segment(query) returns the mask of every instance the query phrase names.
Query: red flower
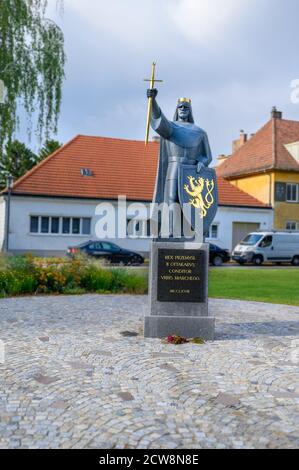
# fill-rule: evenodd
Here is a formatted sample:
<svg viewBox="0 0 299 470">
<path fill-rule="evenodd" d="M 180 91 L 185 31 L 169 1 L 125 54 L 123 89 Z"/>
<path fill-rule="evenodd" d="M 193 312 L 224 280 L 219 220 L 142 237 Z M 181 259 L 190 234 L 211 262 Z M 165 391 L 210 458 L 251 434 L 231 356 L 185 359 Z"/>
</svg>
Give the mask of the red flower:
<svg viewBox="0 0 299 470">
<path fill-rule="evenodd" d="M 175 336 L 171 335 L 167 337 L 167 342 L 169 343 L 173 343 L 175 339 Z"/>
<path fill-rule="evenodd" d="M 167 337 L 167 343 L 179 345 L 177 344 L 184 344 L 190 342 L 187 339 L 178 335 L 171 335 Z"/>
</svg>

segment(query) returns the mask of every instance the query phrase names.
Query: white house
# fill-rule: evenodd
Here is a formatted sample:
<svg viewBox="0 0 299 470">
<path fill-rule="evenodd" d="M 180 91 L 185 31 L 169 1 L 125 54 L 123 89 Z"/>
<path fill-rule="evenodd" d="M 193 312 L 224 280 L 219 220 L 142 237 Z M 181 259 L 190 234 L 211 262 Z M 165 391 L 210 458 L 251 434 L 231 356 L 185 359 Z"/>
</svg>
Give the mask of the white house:
<svg viewBox="0 0 299 470">
<path fill-rule="evenodd" d="M 136 204 L 142 202 L 148 210 L 153 195 L 159 148 L 157 142 L 150 142 L 146 149 L 143 142 L 99 137 L 77 136 L 14 183 L 11 196 L 8 247 L 10 252 L 17 253 L 31 252 L 35 254 L 49 256 L 65 254 L 68 247 L 73 246 L 92 239 L 96 239 L 96 227 L 104 212 L 103 204 L 108 204 L 115 209 L 116 228 L 119 229 L 119 219 L 126 217 L 123 225 L 128 226 L 128 232 L 123 234 L 123 238 L 113 238 L 114 243 L 144 253 L 149 252 L 149 244 L 147 214 L 142 215 L 133 225 L 129 222 L 136 213 Z M 210 231 L 210 240 L 224 248 L 232 249 L 249 231 L 259 229 L 271 229 L 273 225 L 273 212 L 271 208 L 219 177 L 219 209 Z M 0 197 L 0 246 L 4 249 L 7 224 L 6 217 L 7 190 Z M 126 215 L 119 209 L 118 196 L 126 196 L 128 210 Z"/>
</svg>

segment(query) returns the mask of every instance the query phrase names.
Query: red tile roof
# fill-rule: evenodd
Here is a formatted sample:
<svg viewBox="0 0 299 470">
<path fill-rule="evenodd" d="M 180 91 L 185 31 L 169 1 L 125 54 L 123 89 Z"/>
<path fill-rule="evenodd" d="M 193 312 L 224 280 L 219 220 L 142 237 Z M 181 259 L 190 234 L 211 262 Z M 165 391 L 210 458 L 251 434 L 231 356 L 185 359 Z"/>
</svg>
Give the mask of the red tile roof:
<svg viewBox="0 0 299 470">
<path fill-rule="evenodd" d="M 279 119 L 272 119 L 263 127 L 245 144 L 217 168 L 217 174 L 222 177 L 228 178 L 236 176 L 258 173 L 262 171 L 273 169 L 299 172 L 299 165 L 283 145 L 299 141 L 299 121 L 294 121 Z"/>
<path fill-rule="evenodd" d="M 103 199 L 117 199 L 119 195 L 125 195 L 128 200 L 152 201 L 158 161 L 159 145 L 155 142 L 150 142 L 145 149 L 144 142 L 139 141 L 100 137 L 94 137 L 78 135 L 68 143 L 40 163 L 14 183 L 13 191 L 15 194 Z M 262 207 L 268 206 L 219 177 L 218 181 L 219 189 L 219 204 L 224 205 Z M 81 175 L 81 169 L 89 169 L 93 172 L 91 177 Z"/>
</svg>

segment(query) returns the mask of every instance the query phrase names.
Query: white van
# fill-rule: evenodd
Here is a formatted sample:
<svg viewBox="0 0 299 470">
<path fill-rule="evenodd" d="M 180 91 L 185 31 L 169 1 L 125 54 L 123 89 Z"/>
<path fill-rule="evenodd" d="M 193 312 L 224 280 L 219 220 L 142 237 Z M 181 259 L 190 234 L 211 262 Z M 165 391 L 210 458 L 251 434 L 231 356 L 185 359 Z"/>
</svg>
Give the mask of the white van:
<svg viewBox="0 0 299 470">
<path fill-rule="evenodd" d="M 232 259 L 242 265 L 246 263 L 252 263 L 258 266 L 265 262 L 275 263 L 279 264 L 283 262 L 290 263 L 295 266 L 299 266 L 299 232 L 273 231 L 268 231 L 266 232 L 254 232 L 249 234 L 237 245 L 233 251 Z"/>
</svg>

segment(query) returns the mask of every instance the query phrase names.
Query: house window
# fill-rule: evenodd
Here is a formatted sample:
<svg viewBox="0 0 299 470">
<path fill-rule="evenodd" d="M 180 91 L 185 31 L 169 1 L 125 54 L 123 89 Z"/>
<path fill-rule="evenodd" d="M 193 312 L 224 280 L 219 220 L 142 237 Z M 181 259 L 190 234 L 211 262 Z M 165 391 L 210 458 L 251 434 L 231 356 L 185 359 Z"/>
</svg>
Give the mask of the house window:
<svg viewBox="0 0 299 470">
<path fill-rule="evenodd" d="M 33 233 L 38 233 L 39 223 L 39 217 L 35 216 L 31 216 L 30 219 L 30 232 Z"/>
<path fill-rule="evenodd" d="M 148 223 L 150 221 L 144 220 L 138 220 L 129 218 L 128 220 L 127 218 L 127 235 L 131 238 L 146 238 L 149 236 L 147 232 L 149 228 Z"/>
<path fill-rule="evenodd" d="M 52 217 L 51 220 L 51 233 L 54 234 L 58 234 L 59 232 L 59 217 Z"/>
<path fill-rule="evenodd" d="M 63 219 L 62 228 L 62 233 L 65 234 L 69 234 L 70 232 L 70 223 L 71 219 L 67 217 L 68 218 L 64 217 Z"/>
<path fill-rule="evenodd" d="M 216 224 L 214 224 L 210 226 L 209 235 L 209 237 L 207 238 L 214 239 L 218 239 L 218 225 Z"/>
<path fill-rule="evenodd" d="M 134 236 L 135 226 L 135 220 L 131 219 L 133 218 L 128 218 L 127 221 L 127 236 L 132 237 L 130 236 Z"/>
<path fill-rule="evenodd" d="M 41 217 L 41 233 L 48 233 L 49 231 L 49 217 Z"/>
<path fill-rule="evenodd" d="M 33 215 L 35 216 L 30 216 L 30 233 L 35 234 L 41 234 L 64 235 L 90 235 L 91 231 L 91 218 L 83 217 L 82 218 L 78 217 L 73 218 L 69 217 L 49 216 L 37 216 Z"/>
<path fill-rule="evenodd" d="M 151 237 L 151 221 L 150 219 L 146 221 L 146 237 L 149 237 L 147 238 Z"/>
<path fill-rule="evenodd" d="M 72 234 L 80 234 L 80 218 L 73 218 L 72 221 Z"/>
<path fill-rule="evenodd" d="M 298 192 L 299 186 L 298 184 L 289 184 L 291 183 L 287 184 L 287 202 L 298 202 L 298 196 L 299 190 Z"/>
<path fill-rule="evenodd" d="M 292 231 L 296 231 L 297 229 L 297 222 L 293 221 L 290 221 L 286 222 L 286 230 Z"/>
<path fill-rule="evenodd" d="M 82 176 L 86 176 L 90 177 L 93 176 L 93 173 L 91 169 L 86 168 L 82 168 L 81 171 L 80 170 Z"/>
<path fill-rule="evenodd" d="M 83 218 L 82 221 L 82 234 L 87 235 L 89 235 L 91 232 L 91 219 L 89 218 Z"/>
</svg>

